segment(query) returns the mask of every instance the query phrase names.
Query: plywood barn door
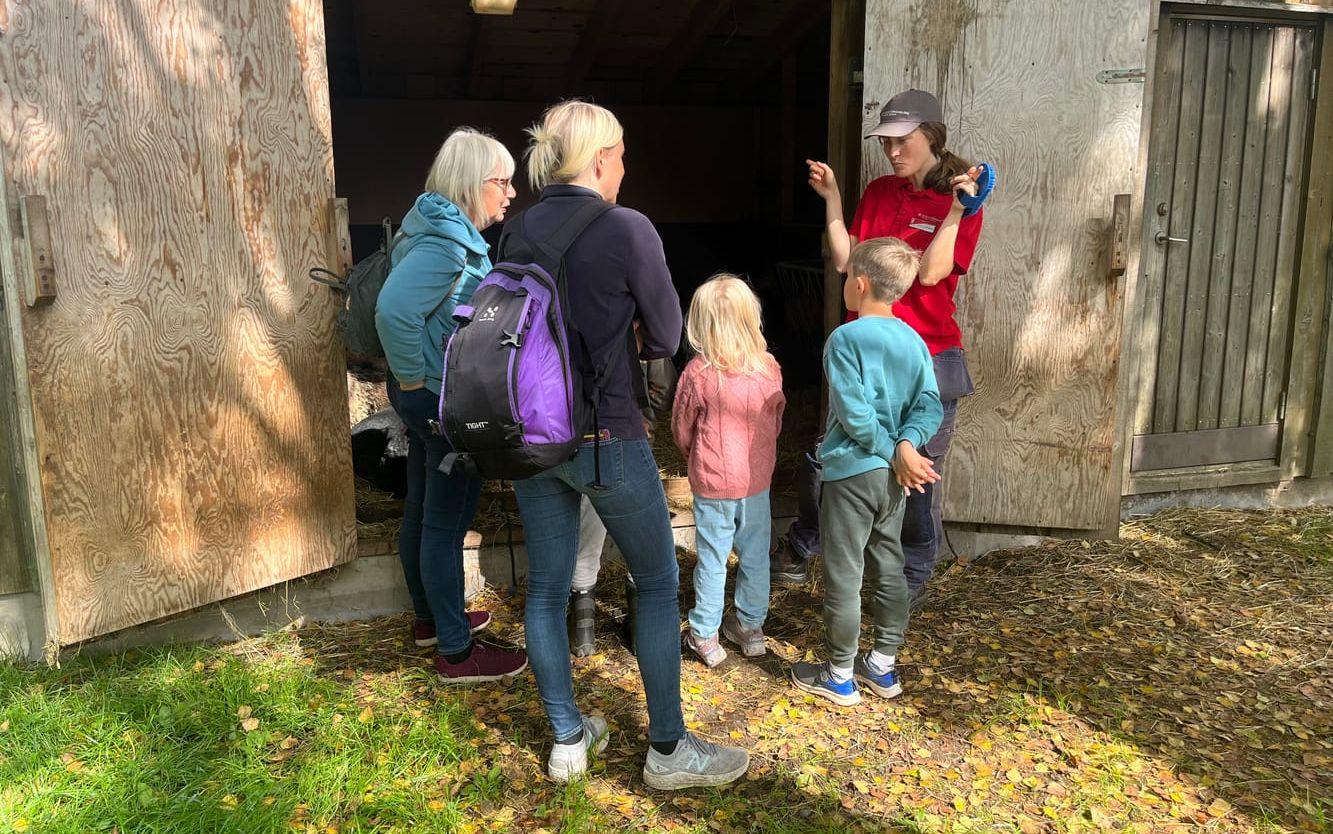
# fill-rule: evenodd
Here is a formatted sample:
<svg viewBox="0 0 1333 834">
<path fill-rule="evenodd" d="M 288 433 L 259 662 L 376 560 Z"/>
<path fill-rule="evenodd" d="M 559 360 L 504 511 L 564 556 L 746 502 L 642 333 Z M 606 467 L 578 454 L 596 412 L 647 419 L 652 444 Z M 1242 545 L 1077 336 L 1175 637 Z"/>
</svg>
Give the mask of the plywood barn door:
<svg viewBox="0 0 1333 834">
<path fill-rule="evenodd" d="M 945 520 L 990 526 L 1095 530 L 1113 529 L 1118 517 L 1119 485 L 1113 484 L 1114 406 L 1122 308 L 1120 282 L 1108 265 L 1114 196 L 1135 191 L 1143 85 L 1099 83 L 1099 72 L 1143 67 L 1150 4 L 1137 0 L 1084 3 L 1013 3 L 1000 0 L 924 3 L 901 0 L 869 0 L 867 5 L 864 109 L 869 120 L 894 92 L 915 86 L 938 94 L 944 106 L 952 151 L 997 165 L 1000 185 L 988 206 L 976 260 L 958 289 L 959 317 L 977 392 L 960 407 L 957 431 L 945 470 Z M 887 161 L 876 146 L 864 146 L 864 180 L 890 172 Z"/>
<path fill-rule="evenodd" d="M 306 278 L 308 268 L 331 262 L 328 206 L 334 190 L 322 9 L 319 0 L 10 0 L 0 51 L 0 135 L 11 195 L 43 198 L 54 266 L 54 299 L 22 310 L 21 327 L 31 399 L 61 644 L 68 644 L 321 570 L 353 557 L 354 516 L 343 358 L 334 327 L 336 299 Z"/>
<path fill-rule="evenodd" d="M 1157 90 L 1150 149 L 1151 170 L 1145 226 L 1139 396 L 1133 420 L 1132 474 L 1233 464 L 1278 464 L 1287 388 L 1295 290 L 1313 108 L 1317 31 L 1309 26 L 1172 16 L 1166 18 L 1159 36 Z"/>
</svg>

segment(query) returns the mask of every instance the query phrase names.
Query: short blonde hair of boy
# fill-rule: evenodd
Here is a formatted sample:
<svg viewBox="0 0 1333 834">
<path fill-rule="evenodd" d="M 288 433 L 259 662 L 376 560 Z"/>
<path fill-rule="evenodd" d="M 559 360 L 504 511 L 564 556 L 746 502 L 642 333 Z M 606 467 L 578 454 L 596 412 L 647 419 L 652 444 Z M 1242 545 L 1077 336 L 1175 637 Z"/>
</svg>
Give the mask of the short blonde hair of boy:
<svg viewBox="0 0 1333 834">
<path fill-rule="evenodd" d="M 501 177 L 512 178 L 515 168 L 515 162 L 511 154 L 503 144 L 488 134 L 470 127 L 460 127 L 449 134 L 438 150 L 426 179 L 425 190 L 445 197 L 458 206 L 475 222 L 484 207 L 483 192 L 486 181 L 498 170 Z"/>
<path fill-rule="evenodd" d="M 687 319 L 686 336 L 690 345 L 703 359 L 707 365 L 723 373 L 749 375 L 771 371 L 773 365 L 762 330 L 762 313 L 759 299 L 746 283 L 734 274 L 718 272 L 694 292 Z"/>
<path fill-rule="evenodd" d="M 623 126 L 609 109 L 577 99 L 559 102 L 546 111 L 541 122 L 530 127 L 527 132 L 531 140 L 526 153 L 526 164 L 530 183 L 535 192 L 552 183 L 567 183 L 579 176 L 594 163 L 598 151 L 614 147 L 623 140 Z"/>
<path fill-rule="evenodd" d="M 867 279 L 872 295 L 881 302 L 890 303 L 898 301 L 907 291 L 915 280 L 920 270 L 920 254 L 900 238 L 886 237 L 861 241 L 851 252 L 847 267 L 847 274 L 852 277 L 863 277 Z"/>
</svg>

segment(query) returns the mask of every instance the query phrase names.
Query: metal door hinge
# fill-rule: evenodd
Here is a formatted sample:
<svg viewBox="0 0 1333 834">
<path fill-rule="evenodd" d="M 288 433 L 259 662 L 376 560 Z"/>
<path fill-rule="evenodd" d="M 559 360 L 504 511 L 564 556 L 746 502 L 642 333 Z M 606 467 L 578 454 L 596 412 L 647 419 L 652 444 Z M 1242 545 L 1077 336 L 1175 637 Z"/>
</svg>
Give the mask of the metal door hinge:
<svg viewBox="0 0 1333 834">
<path fill-rule="evenodd" d="M 1287 398 L 1287 392 L 1285 391 L 1281 393 L 1278 405 L 1278 420 L 1281 421 L 1285 419 Z"/>
<path fill-rule="evenodd" d="M 1109 69 L 1101 71 L 1096 74 L 1096 82 L 1103 84 L 1144 83 L 1146 78 L 1146 72 L 1144 68 L 1120 68 L 1116 69 Z"/>
<path fill-rule="evenodd" d="M 1311 72 L 1311 79 L 1309 95 L 1310 100 L 1315 100 L 1318 81 L 1318 67 L 1312 67 Z"/>
</svg>

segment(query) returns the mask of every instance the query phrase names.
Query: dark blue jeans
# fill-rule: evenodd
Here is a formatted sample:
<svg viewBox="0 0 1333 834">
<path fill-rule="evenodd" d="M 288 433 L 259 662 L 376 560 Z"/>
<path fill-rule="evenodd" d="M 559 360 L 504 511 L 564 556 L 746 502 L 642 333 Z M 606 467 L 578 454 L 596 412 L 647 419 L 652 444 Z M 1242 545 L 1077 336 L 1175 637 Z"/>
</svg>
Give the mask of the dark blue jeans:
<svg viewBox="0 0 1333 834">
<path fill-rule="evenodd" d="M 409 442 L 404 517 L 399 537 L 399 554 L 416 617 L 435 622 L 440 655 L 462 652 L 471 644 L 470 628 L 465 611 L 464 595 L 463 542 L 477 508 L 482 480 L 457 470 L 451 475 L 439 470 L 440 461 L 452 450 L 447 440 L 433 432 L 428 421 L 437 419 L 439 396 L 425 388 L 403 392 L 392 379 L 387 386 L 390 403 L 406 426 Z"/>
<path fill-rule="evenodd" d="M 586 495 L 622 553 L 639 593 L 634 647 L 647 700 L 650 741 L 671 741 L 685 736 L 680 697 L 681 624 L 678 596 L 678 569 L 668 510 L 658 468 L 647 440 L 612 440 L 601 444 L 601 489 L 594 486 L 594 453 L 592 443 L 584 444 L 572 459 L 534 477 L 513 483 L 523 524 L 529 564 L 525 622 L 528 656 L 556 739 L 578 734 L 583 720 L 574 698 L 566 617 L 578 540 L 581 496 Z"/>
<path fill-rule="evenodd" d="M 925 486 L 925 493 L 910 492 L 903 516 L 901 539 L 904 554 L 904 574 L 912 591 L 921 586 L 933 575 L 942 537 L 942 482 Z M 924 447 L 923 452 L 934 461 L 935 470 L 943 475 L 945 458 L 954 435 L 958 400 L 974 391 L 963 350 L 954 347 L 933 356 L 933 364 L 944 412 L 940 428 Z M 806 559 L 820 554 L 819 509 L 822 468 L 815 454 L 806 454 L 804 458 L 802 470 L 798 475 L 798 516 L 789 527 L 788 538 L 794 550 Z"/>
</svg>

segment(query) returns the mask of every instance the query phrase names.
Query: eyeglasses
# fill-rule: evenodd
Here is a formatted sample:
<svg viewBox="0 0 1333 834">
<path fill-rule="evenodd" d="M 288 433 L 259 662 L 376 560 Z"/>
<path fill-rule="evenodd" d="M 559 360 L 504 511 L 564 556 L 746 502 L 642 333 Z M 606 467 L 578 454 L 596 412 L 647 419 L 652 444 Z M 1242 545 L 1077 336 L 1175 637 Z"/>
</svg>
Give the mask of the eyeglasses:
<svg viewBox="0 0 1333 834">
<path fill-rule="evenodd" d="M 512 179 L 508 177 L 504 177 L 502 178 L 487 178 L 482 182 L 489 183 L 493 183 L 499 187 L 502 192 L 507 192 L 511 187 Z"/>
</svg>

